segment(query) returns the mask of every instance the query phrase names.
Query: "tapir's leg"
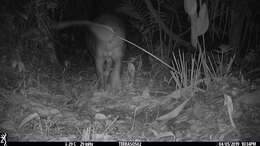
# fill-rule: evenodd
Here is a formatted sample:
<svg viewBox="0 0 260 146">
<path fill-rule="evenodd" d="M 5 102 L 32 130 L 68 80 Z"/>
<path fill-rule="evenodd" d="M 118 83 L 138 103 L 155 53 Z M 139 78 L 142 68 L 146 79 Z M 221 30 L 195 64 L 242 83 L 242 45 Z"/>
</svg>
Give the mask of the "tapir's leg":
<svg viewBox="0 0 260 146">
<path fill-rule="evenodd" d="M 121 83 L 120 78 L 120 72 L 121 64 L 121 60 L 120 58 L 116 58 L 114 63 L 114 67 L 111 75 L 111 82 L 112 92 L 118 92 L 116 91 L 120 90 Z"/>
<path fill-rule="evenodd" d="M 109 77 L 111 73 L 112 67 L 112 62 L 113 64 L 112 59 L 111 57 L 106 57 L 105 59 L 105 63 L 104 67 L 105 65 L 104 70 L 104 80 L 105 84 L 104 89 L 107 90 L 107 88 L 109 81 Z"/>
<path fill-rule="evenodd" d="M 122 50 L 123 52 L 122 48 L 117 48 L 113 51 L 115 51 L 112 57 L 112 58 L 114 62 L 114 64 L 111 76 L 111 84 L 112 92 L 114 92 L 114 93 L 120 90 L 121 85 L 120 74 L 122 54 Z"/>
<path fill-rule="evenodd" d="M 105 59 L 102 55 L 102 54 L 97 53 L 95 60 L 96 60 L 96 68 L 99 79 L 98 86 L 98 90 L 103 89 L 105 89 L 105 85 L 104 74 L 104 67 Z"/>
</svg>

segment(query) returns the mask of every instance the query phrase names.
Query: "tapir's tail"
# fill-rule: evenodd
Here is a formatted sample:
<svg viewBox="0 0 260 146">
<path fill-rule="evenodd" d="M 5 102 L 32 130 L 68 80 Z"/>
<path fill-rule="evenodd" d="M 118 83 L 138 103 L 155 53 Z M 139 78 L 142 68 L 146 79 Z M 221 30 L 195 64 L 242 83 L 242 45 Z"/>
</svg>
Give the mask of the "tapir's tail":
<svg viewBox="0 0 260 146">
<path fill-rule="evenodd" d="M 77 26 L 83 26 L 96 27 L 103 28 L 114 33 L 114 30 L 109 26 L 101 24 L 96 23 L 86 20 L 82 21 L 70 21 L 62 22 L 52 26 L 52 28 L 56 29 L 60 30 L 58 29 L 63 29 L 68 27 Z"/>
</svg>

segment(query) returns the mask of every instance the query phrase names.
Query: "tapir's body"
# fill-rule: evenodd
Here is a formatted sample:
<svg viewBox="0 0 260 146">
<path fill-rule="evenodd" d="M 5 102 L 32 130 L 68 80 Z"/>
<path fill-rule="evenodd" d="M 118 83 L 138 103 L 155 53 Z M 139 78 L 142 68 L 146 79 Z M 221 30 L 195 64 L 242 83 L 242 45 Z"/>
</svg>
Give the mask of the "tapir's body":
<svg viewBox="0 0 260 146">
<path fill-rule="evenodd" d="M 110 15 L 101 15 L 94 20 L 94 22 L 90 21 L 76 21 L 62 22 L 52 27 L 58 29 L 65 29 L 63 28 L 79 25 L 83 25 L 88 26 L 93 33 L 95 37 L 95 39 L 87 37 L 85 42 L 96 40 L 90 44 L 95 43 L 94 48 L 90 47 L 94 53 L 97 73 L 99 77 L 99 82 L 98 89 L 107 89 L 113 92 L 117 91 L 120 87 L 120 76 L 121 60 L 123 56 L 125 46 L 124 41 L 119 38 L 125 38 L 125 33 L 124 29 L 123 24 L 116 16 Z M 108 83 L 111 86 L 107 86 Z"/>
<path fill-rule="evenodd" d="M 103 15 L 101 16 L 96 18 L 94 22 L 95 23 L 105 25 L 111 28 L 112 28 L 113 32 L 110 30 L 103 27 L 98 27 L 94 25 L 90 25 L 90 30 L 93 32 L 96 37 L 95 54 L 95 58 L 96 68 L 99 78 L 100 78 L 98 88 L 107 89 L 113 92 L 117 92 L 120 88 L 120 84 L 121 84 L 120 78 L 121 60 L 123 56 L 125 47 L 124 41 L 119 38 L 120 37 L 125 38 L 125 33 L 124 28 L 122 23 L 117 17 L 110 15 Z"/>
</svg>

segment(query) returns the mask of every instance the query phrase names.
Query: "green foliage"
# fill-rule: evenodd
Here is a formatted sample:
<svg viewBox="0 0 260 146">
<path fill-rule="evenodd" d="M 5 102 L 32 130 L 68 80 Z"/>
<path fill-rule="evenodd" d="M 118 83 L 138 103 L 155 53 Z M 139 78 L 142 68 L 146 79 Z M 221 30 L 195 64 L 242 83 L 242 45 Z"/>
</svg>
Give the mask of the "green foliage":
<svg viewBox="0 0 260 146">
<path fill-rule="evenodd" d="M 11 5 L 10 10 L 5 11 L 0 18 L 3 23 L 1 31 L 6 31 L 5 34 L 6 34 L 4 43 L 3 42 L 4 47 L 0 49 L 6 49 L 6 56 L 11 56 L 10 62 L 14 68 L 18 68 L 20 71 L 25 69 L 23 68 L 31 69 L 39 66 L 40 65 L 46 65 L 51 61 L 55 60 L 53 46 L 50 40 L 52 36 L 52 33 L 49 28 L 52 22 L 51 18 L 54 13 L 57 6 L 56 0 L 47 0 L 49 1 L 41 0 L 34 1 L 29 1 L 23 4 L 18 10 L 12 2 L 6 4 Z M 4 39 L 0 39 L 2 42 Z M 2 6 L 7 7 L 9 6 Z"/>
</svg>

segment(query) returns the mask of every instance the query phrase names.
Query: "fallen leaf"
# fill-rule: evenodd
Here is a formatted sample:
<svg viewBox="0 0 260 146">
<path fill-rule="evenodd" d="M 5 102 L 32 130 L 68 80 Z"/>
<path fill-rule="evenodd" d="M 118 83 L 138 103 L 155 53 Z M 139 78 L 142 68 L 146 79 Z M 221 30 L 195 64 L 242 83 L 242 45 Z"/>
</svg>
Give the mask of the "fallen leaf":
<svg viewBox="0 0 260 146">
<path fill-rule="evenodd" d="M 21 123 L 18 128 L 20 129 L 20 128 L 28 122 L 34 119 L 34 118 L 38 118 L 39 120 L 40 117 L 38 113 L 34 113 L 29 115 L 21 122 Z"/>
<path fill-rule="evenodd" d="M 98 113 L 95 115 L 95 119 L 98 120 L 106 120 L 107 118 L 104 114 Z"/>
<path fill-rule="evenodd" d="M 162 121 L 169 120 L 173 118 L 174 118 L 179 115 L 179 114 L 183 109 L 185 105 L 190 99 L 191 98 L 186 99 L 186 101 L 185 101 L 180 105 L 172 111 L 156 119 Z"/>
</svg>

